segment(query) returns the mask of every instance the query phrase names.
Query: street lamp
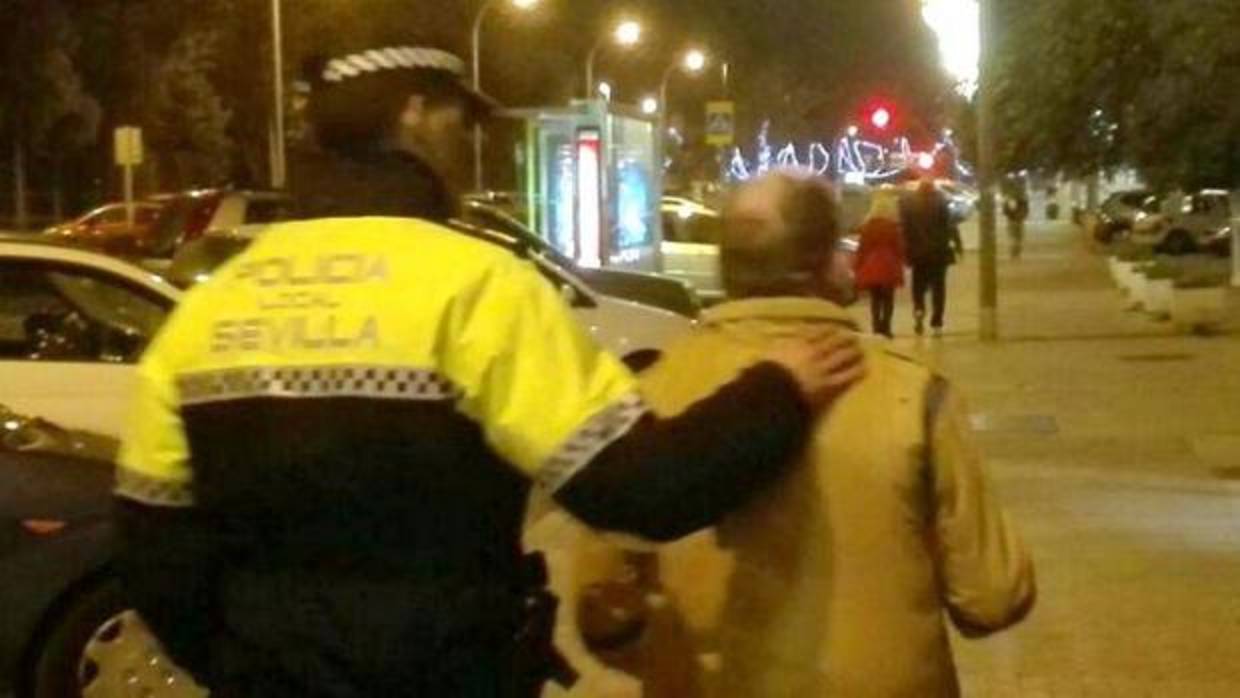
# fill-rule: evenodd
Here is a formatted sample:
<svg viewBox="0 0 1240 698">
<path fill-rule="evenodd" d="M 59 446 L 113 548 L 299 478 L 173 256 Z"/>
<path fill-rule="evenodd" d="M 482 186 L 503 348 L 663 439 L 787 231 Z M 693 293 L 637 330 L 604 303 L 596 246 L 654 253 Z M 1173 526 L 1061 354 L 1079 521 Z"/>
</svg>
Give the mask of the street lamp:
<svg viewBox="0 0 1240 698">
<path fill-rule="evenodd" d="M 706 54 L 702 50 L 693 49 L 686 52 L 680 61 L 672 63 L 665 71 L 660 82 L 659 103 L 665 120 L 668 106 L 668 98 L 667 93 L 672 75 L 678 68 L 689 74 L 698 74 L 702 72 L 707 62 Z"/>
<path fill-rule="evenodd" d="M 642 33 L 642 26 L 636 21 L 629 20 L 623 22 L 618 25 L 614 33 L 614 37 L 617 43 L 622 46 L 632 46 L 636 44 L 640 41 Z"/>
<path fill-rule="evenodd" d="M 475 90 L 481 90 L 481 33 L 484 21 L 491 11 L 501 0 L 486 0 L 478 11 L 473 24 L 472 41 L 472 83 Z M 511 5 L 518 10 L 527 11 L 532 10 L 539 4 L 540 0 L 508 0 Z"/>
<path fill-rule="evenodd" d="M 643 29 L 641 24 L 633 20 L 626 20 L 619 23 L 611 33 L 611 37 L 615 44 L 622 47 L 630 47 L 639 43 L 642 37 Z M 594 84 L 594 70 L 598 52 L 603 48 L 606 37 L 603 37 L 592 47 L 587 56 L 586 67 L 586 94 L 587 98 L 591 97 Z"/>
<path fill-rule="evenodd" d="M 937 34 L 942 63 L 957 82 L 957 90 L 965 97 L 975 101 L 977 116 L 977 159 L 976 176 L 979 195 L 978 207 L 979 265 L 979 337 L 986 342 L 998 339 L 997 218 L 995 196 L 996 127 L 994 105 L 995 0 L 921 0 L 923 21 Z"/>
<path fill-rule="evenodd" d="M 472 85 L 475 91 L 481 91 L 481 33 L 484 21 L 490 12 L 501 0 L 485 0 L 474 19 L 472 34 Z M 483 188 L 483 136 L 481 124 L 476 124 L 474 130 L 474 155 L 475 189 L 480 192 Z M 517 9 L 525 11 L 531 10 L 539 4 L 540 0 L 509 0 L 510 4 Z"/>
<path fill-rule="evenodd" d="M 641 103 L 641 109 L 644 114 L 652 116 L 659 112 L 660 105 L 659 101 L 654 96 L 646 96 Z"/>
<path fill-rule="evenodd" d="M 707 60 L 705 53 L 699 50 L 691 50 L 686 55 L 684 59 L 684 65 L 687 70 L 694 73 L 699 72 L 704 69 Z"/>
</svg>

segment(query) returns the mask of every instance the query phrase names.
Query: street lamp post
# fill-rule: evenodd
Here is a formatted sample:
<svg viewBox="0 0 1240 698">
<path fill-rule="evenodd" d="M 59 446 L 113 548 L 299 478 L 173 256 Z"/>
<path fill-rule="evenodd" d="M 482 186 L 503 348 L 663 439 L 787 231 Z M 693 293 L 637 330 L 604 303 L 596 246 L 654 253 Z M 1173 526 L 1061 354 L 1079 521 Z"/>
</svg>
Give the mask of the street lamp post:
<svg viewBox="0 0 1240 698">
<path fill-rule="evenodd" d="M 273 75 L 273 121 L 270 170 L 270 184 L 273 189 L 282 189 L 286 184 L 287 175 L 286 154 L 286 140 L 283 59 L 282 0 L 271 0 Z"/>
<path fill-rule="evenodd" d="M 705 68 L 706 62 L 706 56 L 702 51 L 694 49 L 687 52 L 681 60 L 670 65 L 665 71 L 660 82 L 659 97 L 660 112 L 665 121 L 668 103 L 668 91 L 671 78 L 678 68 L 692 74 L 700 73 Z"/>
<path fill-rule="evenodd" d="M 481 91 L 481 34 L 485 18 L 501 0 L 485 0 L 476 15 L 472 29 L 472 86 L 475 91 Z M 481 124 L 474 124 L 474 159 L 475 191 L 482 191 L 484 184 L 483 159 L 483 133 Z M 538 4 L 539 0 L 511 0 L 512 5 L 519 9 L 528 10 Z"/>
<path fill-rule="evenodd" d="M 979 338 L 983 341 L 995 341 L 999 338 L 998 315 L 997 233 L 997 218 L 995 188 L 995 118 L 994 99 L 995 95 L 994 68 L 994 20 L 995 6 L 993 0 L 979 0 L 980 45 L 978 94 L 977 98 L 978 152 L 977 182 L 980 194 L 979 209 L 979 236 L 980 240 L 979 259 Z"/>
<path fill-rule="evenodd" d="M 979 337 L 984 341 L 995 341 L 999 335 L 998 321 L 997 220 L 995 197 L 996 144 L 994 60 L 995 50 L 995 0 L 921 0 L 923 19 L 937 35 L 943 66 L 957 78 L 959 91 L 970 99 L 976 95 L 978 160 L 976 169 L 979 197 Z"/>
<path fill-rule="evenodd" d="M 641 41 L 642 27 L 637 21 L 627 20 L 617 25 L 611 36 L 617 45 L 626 47 L 634 45 Z M 594 75 L 597 56 L 604 44 L 606 37 L 602 37 L 593 45 L 588 54 L 585 67 L 586 87 L 585 97 L 589 99 L 593 97 L 595 88 Z"/>
<path fill-rule="evenodd" d="M 704 69 L 707 61 L 705 53 L 695 48 L 686 52 L 680 60 L 674 62 L 664 71 L 659 86 L 657 127 L 658 131 L 656 139 L 658 156 L 657 171 L 658 190 L 662 193 L 664 182 L 669 109 L 668 92 L 671 78 L 678 69 L 691 74 L 700 74 Z"/>
</svg>

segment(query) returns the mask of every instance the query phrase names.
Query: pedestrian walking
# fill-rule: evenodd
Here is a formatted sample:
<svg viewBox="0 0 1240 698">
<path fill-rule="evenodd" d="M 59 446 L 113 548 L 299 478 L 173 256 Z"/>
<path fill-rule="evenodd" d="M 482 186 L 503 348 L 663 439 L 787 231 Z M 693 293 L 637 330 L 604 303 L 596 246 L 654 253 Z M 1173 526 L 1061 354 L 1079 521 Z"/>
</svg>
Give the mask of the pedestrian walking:
<svg viewBox="0 0 1240 698">
<path fill-rule="evenodd" d="M 815 408 L 828 406 L 864 371 L 854 337 L 830 329 L 765 350 L 757 362 L 683 415 L 657 418 L 647 407 L 635 379 L 620 361 L 601 350 L 533 266 L 509 252 L 432 223 L 453 205 L 442 167 L 467 159 L 467 127 L 487 114 L 493 102 L 465 86 L 462 60 L 430 46 L 392 46 L 346 52 L 317 64 L 309 112 L 325 168 L 355 179 L 328 186 L 330 177 L 307 178 L 299 195 L 321 217 L 275 225 L 210 281 L 195 289 L 173 313 L 139 365 L 134 416 L 120 452 L 116 491 L 117 566 L 128 597 L 176 662 L 219 698 L 422 696 L 531 698 L 551 679 L 568 683 L 573 675 L 551 643 L 555 605 L 541 559 L 523 553 L 520 538 L 527 498 L 536 483 L 569 512 L 591 526 L 665 541 L 711 524 L 758 493 L 796 459 L 812 426 Z"/>
<path fill-rule="evenodd" d="M 644 651 L 631 654 L 647 686 L 672 686 L 676 689 L 646 696 L 736 698 L 956 698 L 960 693 L 947 630 L 948 620 L 967 636 L 980 637 L 1011 626 L 1029 614 L 1036 599 L 1033 564 L 1020 537 L 1002 512 L 971 438 L 968 414 L 955 387 L 934 370 L 882 343 L 866 343 L 868 374 L 827 413 L 822 413 L 801 463 L 746 508 L 731 515 L 714 531 L 666 546 L 659 554 L 658 583 L 644 583 L 657 594 Z M 824 185 L 776 174 L 741 188 L 727 209 L 721 261 L 729 302 L 707 311 L 697 331 L 671 346 L 642 379 L 649 401 L 661 415 L 679 414 L 751 363 L 757 351 L 784 336 L 811 333 L 824 326 L 858 331 L 835 293 L 833 198 Z M 681 622 L 668 622 L 668 608 L 677 608 Z M 649 573 L 628 575 L 637 586 Z M 880 415 L 885 428 L 873 428 Z"/>
<path fill-rule="evenodd" d="M 1013 260 L 1019 260 L 1022 255 L 1026 221 L 1030 214 L 1030 205 L 1027 197 L 1023 189 L 1004 196 L 1003 212 L 1007 221 L 1007 226 L 1010 248 L 1010 255 Z"/>
<path fill-rule="evenodd" d="M 951 217 L 948 201 L 937 189 L 932 179 L 925 179 L 919 183 L 917 190 L 903 200 L 901 215 L 905 237 L 908 263 L 912 271 L 912 291 L 914 310 L 915 331 L 920 337 L 925 331 L 927 293 L 931 298 L 930 326 L 936 337 L 942 335 L 947 305 L 947 271 L 964 253 L 963 242 L 957 225 Z"/>
<path fill-rule="evenodd" d="M 869 214 L 858 230 L 859 246 L 855 260 L 855 281 L 858 291 L 868 292 L 870 298 L 873 333 L 890 338 L 894 336 L 892 328 L 896 290 L 904 285 L 905 247 L 904 236 L 900 219 L 899 199 L 895 190 L 881 189 L 874 193 Z"/>
</svg>

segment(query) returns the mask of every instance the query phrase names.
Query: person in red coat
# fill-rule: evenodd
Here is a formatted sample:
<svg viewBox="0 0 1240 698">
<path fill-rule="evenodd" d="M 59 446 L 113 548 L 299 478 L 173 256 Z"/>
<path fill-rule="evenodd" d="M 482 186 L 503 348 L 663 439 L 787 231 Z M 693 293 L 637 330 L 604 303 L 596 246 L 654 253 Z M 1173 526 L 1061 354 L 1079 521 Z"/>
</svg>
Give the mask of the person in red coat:
<svg viewBox="0 0 1240 698">
<path fill-rule="evenodd" d="M 898 194 L 889 190 L 878 190 L 874 194 L 870 212 L 858 230 L 860 245 L 855 260 L 855 273 L 857 290 L 870 292 L 873 329 L 875 334 L 892 337 L 892 322 L 896 289 L 902 287 L 904 282 L 905 242 L 901 223 Z"/>
</svg>

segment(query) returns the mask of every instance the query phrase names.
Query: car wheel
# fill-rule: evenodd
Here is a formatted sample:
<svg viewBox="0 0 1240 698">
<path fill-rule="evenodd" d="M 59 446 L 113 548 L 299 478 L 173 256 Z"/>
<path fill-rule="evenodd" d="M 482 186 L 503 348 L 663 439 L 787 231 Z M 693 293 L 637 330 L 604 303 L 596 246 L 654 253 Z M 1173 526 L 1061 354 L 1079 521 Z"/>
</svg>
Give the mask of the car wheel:
<svg viewBox="0 0 1240 698">
<path fill-rule="evenodd" d="M 1192 253 L 1196 247 L 1195 242 L 1191 235 L 1187 232 L 1182 230 L 1176 230 L 1169 233 L 1165 239 L 1162 246 L 1165 252 L 1174 255 L 1182 255 Z"/>
<path fill-rule="evenodd" d="M 139 695 L 154 698 L 204 698 L 208 694 L 162 654 L 157 641 L 137 614 L 128 609 L 116 580 L 108 580 L 76 594 L 56 617 L 36 651 L 31 666 L 26 694 L 30 698 L 107 698 L 124 695 Z"/>
</svg>

